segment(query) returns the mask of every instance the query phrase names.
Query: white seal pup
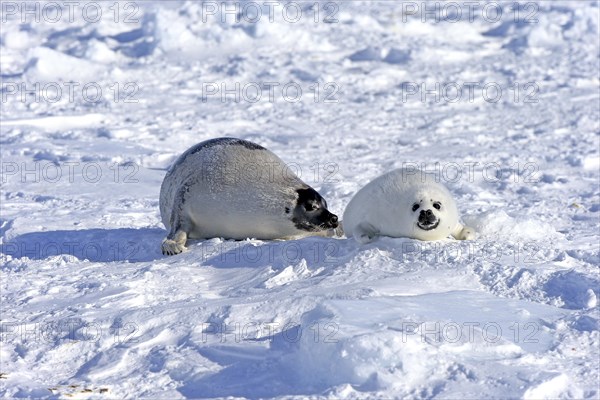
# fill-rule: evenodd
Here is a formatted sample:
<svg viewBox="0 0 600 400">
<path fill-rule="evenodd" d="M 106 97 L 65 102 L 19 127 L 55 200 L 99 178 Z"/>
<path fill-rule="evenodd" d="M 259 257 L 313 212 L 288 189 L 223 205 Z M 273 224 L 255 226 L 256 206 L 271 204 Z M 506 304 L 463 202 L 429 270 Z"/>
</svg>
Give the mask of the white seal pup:
<svg viewBox="0 0 600 400">
<path fill-rule="evenodd" d="M 359 243 L 369 243 L 379 236 L 404 237 L 425 240 L 437 240 L 446 238 L 450 235 L 457 239 L 475 239 L 475 233 L 473 229 L 462 225 L 459 221 L 459 216 L 456 204 L 449 191 L 441 184 L 436 181 L 436 176 L 416 169 L 402 168 L 387 173 L 373 180 L 355 194 L 345 209 L 342 224 L 347 237 L 354 237 Z"/>
<path fill-rule="evenodd" d="M 187 238 L 197 239 L 218 237 L 241 240 L 249 238 L 264 239 L 286 239 L 314 235 L 328 236 L 338 225 L 338 217 L 328 211 L 326 202 L 321 195 L 295 175 L 279 157 L 263 147 L 248 141 L 232 138 L 218 138 L 202 142 L 190 148 L 179 157 L 169 169 L 161 185 L 160 198 L 160 209 L 162 221 L 169 232 L 162 244 L 162 253 L 168 255 L 177 254 L 184 250 Z"/>
</svg>

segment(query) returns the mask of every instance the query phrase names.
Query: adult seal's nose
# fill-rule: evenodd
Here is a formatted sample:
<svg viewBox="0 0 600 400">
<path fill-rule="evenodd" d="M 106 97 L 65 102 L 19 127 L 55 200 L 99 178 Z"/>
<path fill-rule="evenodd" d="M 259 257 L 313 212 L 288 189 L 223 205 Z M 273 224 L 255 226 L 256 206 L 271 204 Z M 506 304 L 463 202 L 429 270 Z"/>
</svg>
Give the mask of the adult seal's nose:
<svg viewBox="0 0 600 400">
<path fill-rule="evenodd" d="M 337 216 L 332 214 L 330 217 L 329 221 L 332 226 L 333 224 L 333 227 L 337 227 L 338 222 L 338 218 Z"/>
</svg>

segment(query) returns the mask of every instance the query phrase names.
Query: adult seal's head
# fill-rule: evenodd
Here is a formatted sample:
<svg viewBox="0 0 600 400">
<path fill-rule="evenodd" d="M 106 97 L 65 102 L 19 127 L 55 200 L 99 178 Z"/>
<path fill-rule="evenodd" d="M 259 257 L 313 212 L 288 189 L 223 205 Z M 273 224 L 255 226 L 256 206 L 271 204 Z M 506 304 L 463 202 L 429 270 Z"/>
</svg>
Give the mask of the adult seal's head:
<svg viewBox="0 0 600 400">
<path fill-rule="evenodd" d="M 461 224 L 456 204 L 450 192 L 436 180 L 435 176 L 415 169 L 398 169 L 376 178 L 359 191 L 350 201 L 344 213 L 344 230 L 347 236 L 352 236 L 361 243 L 367 243 L 379 236 L 404 237 L 426 240 L 439 240 L 452 236 L 457 239 L 472 239 L 475 235 L 474 230 Z"/>
<path fill-rule="evenodd" d="M 317 232 L 322 230 L 333 229 L 337 228 L 338 224 L 338 217 L 328 211 L 325 199 L 317 192 L 310 187 L 297 190 L 298 196 L 296 207 L 294 208 L 292 220 L 298 229 L 309 232 Z"/>
<path fill-rule="evenodd" d="M 321 195 L 295 175 L 280 158 L 260 145 L 244 140 L 232 138 L 218 138 L 199 143 L 186 151 L 177 159 L 167 173 L 161 186 L 160 203 L 161 217 L 169 232 L 162 245 L 162 253 L 170 255 L 179 253 L 184 249 L 187 238 L 207 238 L 218 237 L 241 240 L 247 238 L 266 239 L 283 239 L 314 235 L 331 235 L 338 224 L 337 217 L 327 209 L 327 204 Z"/>
</svg>

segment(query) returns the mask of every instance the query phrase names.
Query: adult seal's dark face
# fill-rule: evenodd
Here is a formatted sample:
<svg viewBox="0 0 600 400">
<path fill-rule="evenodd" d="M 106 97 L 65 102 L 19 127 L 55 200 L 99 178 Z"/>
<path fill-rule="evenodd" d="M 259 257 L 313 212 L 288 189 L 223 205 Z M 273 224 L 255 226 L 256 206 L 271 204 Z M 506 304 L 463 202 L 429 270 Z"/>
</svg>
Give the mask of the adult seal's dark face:
<svg viewBox="0 0 600 400">
<path fill-rule="evenodd" d="M 292 220 L 296 227 L 300 230 L 312 232 L 338 228 L 338 217 L 327 210 L 327 203 L 320 194 L 311 188 L 297 190 L 298 196 L 297 203 L 292 213 Z"/>
</svg>

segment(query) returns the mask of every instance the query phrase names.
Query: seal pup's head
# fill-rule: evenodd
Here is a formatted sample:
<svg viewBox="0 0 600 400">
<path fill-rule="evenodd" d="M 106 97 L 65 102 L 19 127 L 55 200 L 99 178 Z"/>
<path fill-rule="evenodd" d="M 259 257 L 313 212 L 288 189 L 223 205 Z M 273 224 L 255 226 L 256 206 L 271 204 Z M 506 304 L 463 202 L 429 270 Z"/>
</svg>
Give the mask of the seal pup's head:
<svg viewBox="0 0 600 400">
<path fill-rule="evenodd" d="M 417 191 L 410 197 L 411 201 L 405 206 L 410 208 L 409 212 L 412 223 L 412 232 L 415 238 L 422 240 L 436 240 L 448 237 L 452 232 L 458 222 L 458 212 L 455 202 L 446 190 L 442 190 L 438 185 L 432 185 Z"/>
<path fill-rule="evenodd" d="M 330 229 L 334 229 L 338 227 L 338 217 L 327 209 L 327 204 L 324 198 L 316 191 L 309 187 L 296 190 L 297 195 L 296 204 L 293 210 L 286 209 L 286 213 L 291 213 L 291 219 L 297 229 L 310 232 L 315 232 Z"/>
</svg>

